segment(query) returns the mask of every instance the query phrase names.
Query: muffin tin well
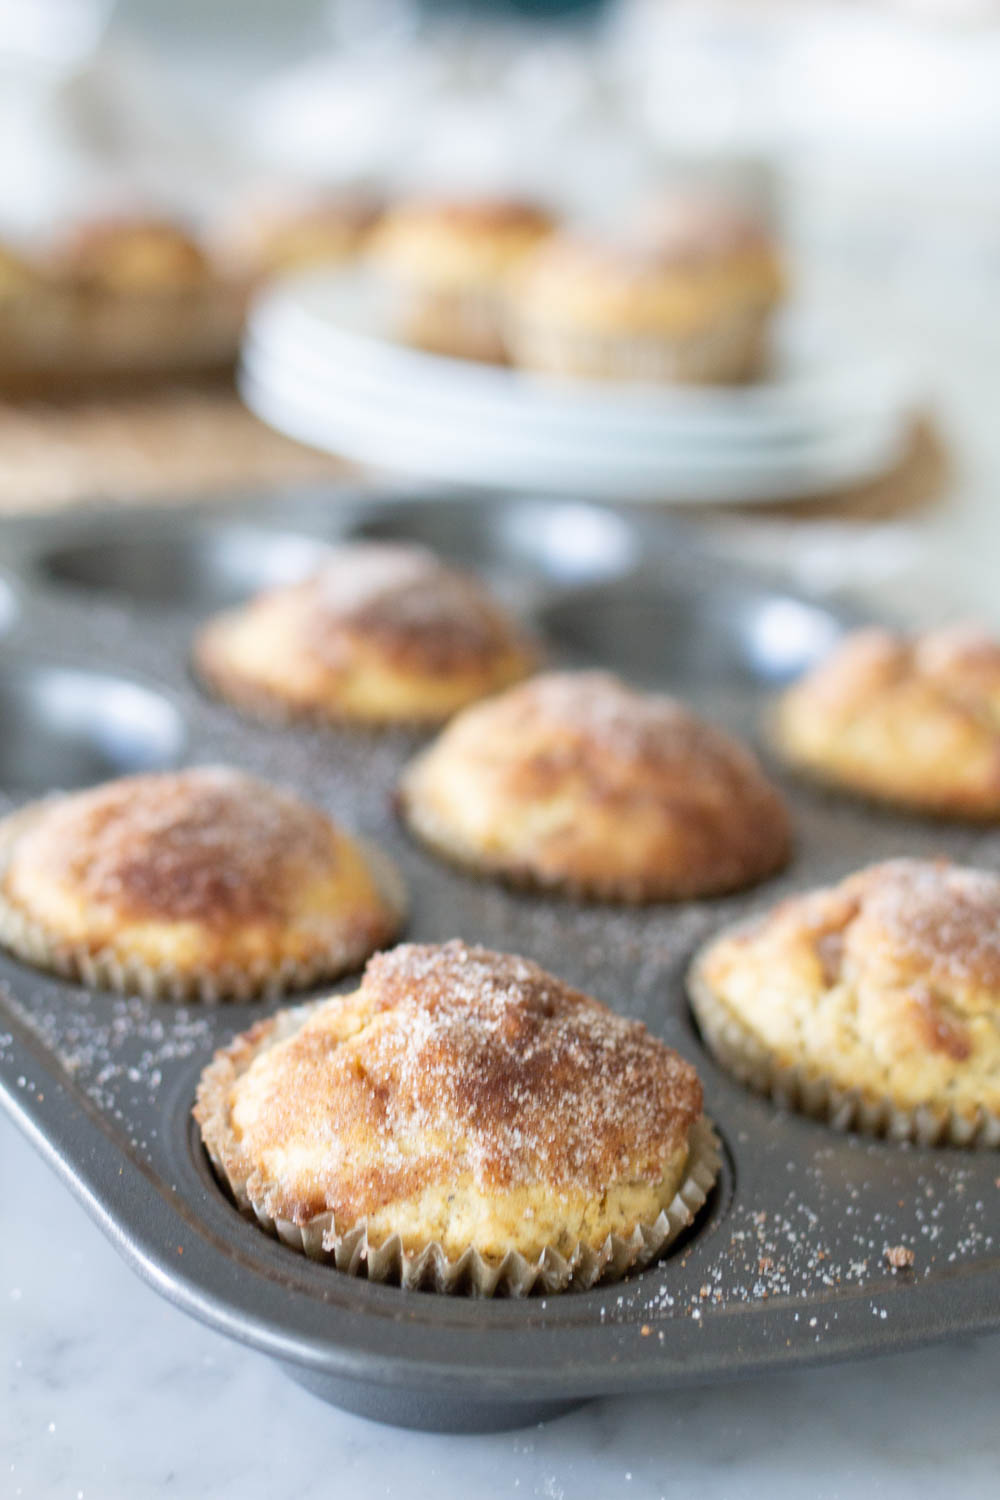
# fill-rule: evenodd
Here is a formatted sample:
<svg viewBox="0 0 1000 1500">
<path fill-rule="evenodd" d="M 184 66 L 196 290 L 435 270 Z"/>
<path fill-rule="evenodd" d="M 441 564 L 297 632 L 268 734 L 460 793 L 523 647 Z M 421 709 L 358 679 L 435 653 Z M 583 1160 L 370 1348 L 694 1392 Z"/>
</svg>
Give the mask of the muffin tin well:
<svg viewBox="0 0 1000 1500">
<path fill-rule="evenodd" d="M 119 597 L 139 607 L 224 607 L 262 589 L 294 583 L 309 573 L 323 555 L 322 539 L 240 524 L 170 527 L 165 517 L 159 527 L 108 526 L 105 534 L 86 533 L 42 551 L 37 560 L 38 571 L 46 580 L 86 593 Z"/>
<path fill-rule="evenodd" d="M 93 664 L 88 719 L 104 722 L 107 681 L 128 684 L 149 752 L 187 762 L 228 761 L 295 787 L 385 848 L 399 864 L 413 896 L 409 936 L 428 941 L 455 936 L 522 953 L 650 1027 L 698 1065 L 727 1156 L 720 1184 L 692 1232 L 660 1263 L 619 1285 L 549 1298 L 482 1302 L 375 1286 L 312 1263 L 242 1219 L 213 1177 L 189 1118 L 196 1080 L 215 1049 L 270 1008 L 264 1003 L 199 1009 L 90 992 L 0 957 L 0 1098 L 137 1269 L 179 1306 L 276 1360 L 319 1395 L 367 1415 L 414 1426 L 473 1431 L 533 1421 L 593 1395 L 655 1390 L 888 1349 L 1000 1325 L 1000 1197 L 996 1154 L 907 1148 L 845 1135 L 777 1109 L 729 1079 L 703 1047 L 683 995 L 688 958 L 712 932 L 786 893 L 888 854 L 939 852 L 1000 869 L 1000 833 L 919 822 L 782 782 L 797 822 L 797 857 L 785 875 L 743 896 L 632 911 L 518 894 L 446 868 L 408 838 L 392 812 L 392 785 L 419 738 L 252 725 L 197 691 L 187 668 L 192 630 L 225 597 L 273 578 L 274 558 L 307 560 L 310 548 L 349 534 L 423 539 L 513 591 L 532 622 L 547 632 L 554 661 L 600 662 L 681 694 L 736 732 L 753 736 L 772 685 L 813 658 L 846 623 L 840 614 L 717 562 L 656 521 L 536 500 L 364 499 L 348 492 L 201 506 L 170 517 L 119 512 L 76 520 L 70 543 L 56 522 L 10 522 L 0 545 L 0 565 L 18 582 L 22 619 L 0 649 L 0 791 L 10 806 L 45 789 L 138 768 L 134 760 L 62 753 L 77 731 L 54 720 L 37 688 L 46 671 L 86 670 L 36 653 Z M 884 1251 L 901 1243 L 915 1251 L 913 1270 L 893 1271 Z M 155 611 L 142 580 L 156 576 Z"/>
<path fill-rule="evenodd" d="M 0 638 L 12 627 L 18 612 L 14 591 L 4 579 L 0 576 Z"/>
<path fill-rule="evenodd" d="M 39 796 L 55 789 L 80 788 L 117 775 L 170 768 L 180 762 L 185 738 L 182 715 L 165 697 L 128 678 L 64 665 L 20 659 L 0 661 L 0 792 L 11 798 L 21 795 Z"/>
<path fill-rule="evenodd" d="M 662 688 L 673 680 L 688 682 L 694 673 L 706 687 L 755 689 L 789 680 L 819 659 L 841 633 L 844 621 L 818 605 L 733 577 L 726 589 L 705 591 L 696 572 L 690 579 L 680 575 L 665 592 L 654 575 L 601 588 L 576 591 L 544 608 L 541 617 L 542 630 L 578 659 L 608 667 L 648 686 Z"/>
<path fill-rule="evenodd" d="M 579 586 L 622 578 L 635 570 L 642 552 L 637 528 L 613 511 L 580 502 L 522 500 L 497 506 L 469 505 L 465 499 L 457 498 L 419 506 L 406 502 L 381 506 L 371 517 L 360 519 L 354 528 L 355 535 L 376 539 L 409 540 L 447 555 L 455 562 L 479 569 L 490 563 L 513 575 L 542 578 L 547 585 Z"/>
</svg>

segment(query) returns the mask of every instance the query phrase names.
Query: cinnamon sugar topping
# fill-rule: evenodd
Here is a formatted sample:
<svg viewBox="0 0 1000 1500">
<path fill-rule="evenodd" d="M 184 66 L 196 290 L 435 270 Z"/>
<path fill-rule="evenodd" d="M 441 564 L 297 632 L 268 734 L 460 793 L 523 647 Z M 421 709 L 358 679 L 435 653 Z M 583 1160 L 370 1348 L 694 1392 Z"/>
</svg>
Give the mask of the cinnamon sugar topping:
<svg viewBox="0 0 1000 1500">
<path fill-rule="evenodd" d="M 444 666 L 491 656 L 510 644 L 512 631 L 507 619 L 475 579 L 447 566 L 431 552 L 416 546 L 358 543 L 335 550 L 315 577 L 302 586 L 313 606 L 308 621 L 309 642 L 335 665 L 340 655 L 344 630 L 362 633 L 401 657 L 414 656 Z"/>
<path fill-rule="evenodd" d="M 454 941 L 444 945 L 404 945 L 370 959 L 349 1025 L 336 1000 L 328 1003 L 282 1048 L 283 1056 L 262 1059 L 270 1068 L 267 1104 L 243 1140 L 253 1153 L 299 1139 L 330 1140 L 330 1132 L 355 1145 L 333 1150 L 338 1161 L 323 1202 L 297 1206 L 299 1212 L 331 1208 L 348 1217 L 417 1190 L 427 1182 L 471 1174 L 481 1187 L 504 1188 L 543 1183 L 558 1191 L 597 1191 L 614 1181 L 658 1181 L 670 1156 L 685 1147 L 689 1128 L 701 1115 L 702 1091 L 695 1070 L 638 1023 L 625 1020 L 529 961 Z"/>
<path fill-rule="evenodd" d="M 670 766 L 680 763 L 714 773 L 728 768 L 749 766 L 755 762 L 738 743 L 690 711 L 679 701 L 663 694 L 643 693 L 629 687 L 613 674 L 600 671 L 545 673 L 507 695 L 526 722 L 546 722 L 577 733 L 589 756 L 609 755 L 633 765 Z"/>
<path fill-rule="evenodd" d="M 983 986 L 995 991 L 1000 988 L 1000 877 L 991 872 L 951 866 L 943 862 L 898 859 L 857 875 L 855 882 L 862 891 L 865 926 L 875 930 L 900 958 L 919 967 L 929 984 Z"/>
<path fill-rule="evenodd" d="M 244 774 L 224 768 L 200 768 L 187 772 L 126 778 L 50 805 L 37 826 L 25 834 L 17 856 L 47 869 L 94 902 L 111 904 L 123 915 L 176 921 L 195 920 L 208 924 L 250 921 L 282 916 L 289 887 L 298 871 L 318 860 L 328 868 L 337 856 L 331 826 L 317 810 Z"/>
</svg>

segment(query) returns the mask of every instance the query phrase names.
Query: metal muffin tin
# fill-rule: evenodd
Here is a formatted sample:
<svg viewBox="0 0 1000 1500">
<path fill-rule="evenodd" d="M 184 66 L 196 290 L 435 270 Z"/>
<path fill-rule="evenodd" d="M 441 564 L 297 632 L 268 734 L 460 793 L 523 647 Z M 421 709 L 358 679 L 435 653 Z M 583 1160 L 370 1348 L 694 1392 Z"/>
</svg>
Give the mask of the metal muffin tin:
<svg viewBox="0 0 1000 1500">
<path fill-rule="evenodd" d="M 394 819 L 390 793 L 415 737 L 254 726 L 202 694 L 188 670 L 192 629 L 217 606 L 308 569 L 321 543 L 345 535 L 416 537 L 479 569 L 548 637 L 554 661 L 603 663 L 638 681 L 676 691 L 736 731 L 753 736 L 769 691 L 830 644 L 846 617 L 704 556 L 667 524 L 567 503 L 372 498 L 325 493 L 264 496 L 172 514 L 119 510 L 66 520 L 6 522 L 0 549 L 5 617 L 0 630 L 0 786 L 4 808 L 50 790 L 157 765 L 227 760 L 297 788 L 382 845 L 398 860 L 413 894 L 409 936 L 430 941 L 457 936 L 528 955 L 651 1028 L 697 1063 L 727 1152 L 721 1180 L 698 1224 L 661 1263 L 617 1286 L 545 1299 L 479 1302 L 372 1285 L 310 1262 L 241 1218 L 214 1179 L 189 1118 L 197 1077 L 216 1047 L 268 1010 L 267 1004 L 198 1008 L 90 993 L 0 957 L 0 1099 L 133 1266 L 175 1304 L 275 1360 L 319 1396 L 376 1419 L 427 1428 L 473 1431 L 529 1423 L 588 1397 L 654 1390 L 880 1352 L 1000 1325 L 1000 1156 L 920 1149 L 846 1136 L 779 1110 L 728 1079 L 702 1047 L 683 994 L 688 956 L 713 930 L 786 893 L 885 855 L 932 852 L 1000 868 L 1000 834 L 902 818 L 782 780 L 796 816 L 798 855 L 787 874 L 741 897 L 630 911 L 512 893 L 449 870 L 415 845 Z M 902 1244 L 915 1252 L 912 1270 L 892 1270 L 884 1251 Z"/>
</svg>

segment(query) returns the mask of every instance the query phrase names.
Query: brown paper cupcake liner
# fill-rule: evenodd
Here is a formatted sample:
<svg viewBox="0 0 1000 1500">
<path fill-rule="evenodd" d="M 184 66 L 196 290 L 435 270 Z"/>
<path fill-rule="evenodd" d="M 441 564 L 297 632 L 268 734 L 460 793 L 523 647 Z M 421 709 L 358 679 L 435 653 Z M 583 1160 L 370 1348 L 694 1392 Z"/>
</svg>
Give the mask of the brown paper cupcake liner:
<svg viewBox="0 0 1000 1500">
<path fill-rule="evenodd" d="M 471 359 L 478 362 L 501 363 L 506 361 L 506 345 L 504 339 L 504 303 L 501 289 L 479 287 L 432 287 L 381 270 L 378 274 L 391 325 L 400 341 L 446 357 Z"/>
<path fill-rule="evenodd" d="M 135 955 L 123 954 L 110 945 L 96 950 L 64 939 L 23 911 L 4 894 L 4 880 L 18 838 L 46 805 L 36 802 L 0 822 L 0 946 L 30 965 L 93 989 L 136 995 L 150 1001 L 196 1002 L 209 1005 L 279 997 L 290 992 L 302 990 L 358 969 L 378 947 L 394 938 L 406 917 L 407 903 L 404 882 L 392 861 L 379 849 L 357 838 L 378 890 L 391 912 L 384 932 L 357 939 L 348 938 L 306 961 L 287 957 L 275 963 L 260 960 L 244 965 L 229 963 L 195 969 L 164 963 L 156 965 Z"/>
<path fill-rule="evenodd" d="M 449 1258 L 440 1243 L 432 1241 L 416 1250 L 404 1248 L 398 1233 L 377 1246 L 370 1245 L 364 1220 L 340 1235 L 331 1212 L 318 1215 L 300 1225 L 273 1215 L 255 1198 L 245 1167 L 219 1143 L 231 1134 L 226 1098 L 232 1083 L 261 1052 L 296 1033 L 319 1001 L 280 1014 L 237 1042 L 205 1070 L 199 1090 L 203 1141 L 218 1178 L 231 1194 L 238 1208 L 267 1232 L 312 1259 L 322 1261 L 347 1274 L 408 1289 L 486 1297 L 502 1295 L 515 1297 L 591 1288 L 599 1282 L 611 1282 L 656 1260 L 696 1219 L 716 1181 L 721 1165 L 721 1146 L 710 1121 L 704 1116 L 691 1128 L 685 1177 L 671 1202 L 652 1223 L 638 1225 L 629 1237 L 610 1235 L 598 1249 L 580 1242 L 568 1256 L 548 1246 L 534 1261 L 513 1250 L 498 1261 L 488 1260 L 471 1246 L 457 1259 Z"/>
<path fill-rule="evenodd" d="M 504 336 L 514 365 L 551 374 L 613 380 L 686 384 L 742 382 L 755 378 L 763 366 L 767 314 L 756 311 L 734 315 L 710 329 L 688 336 L 593 334 L 556 328 L 511 314 L 505 325 Z"/>
<path fill-rule="evenodd" d="M 745 1085 L 773 1100 L 776 1104 L 821 1121 L 841 1132 L 855 1131 L 900 1142 L 906 1141 L 925 1146 L 945 1145 L 992 1148 L 1000 1146 L 1000 1116 L 980 1106 L 970 1118 L 944 1102 L 905 1107 L 891 1099 L 862 1088 L 845 1087 L 801 1064 L 784 1063 L 713 990 L 700 971 L 706 947 L 696 956 L 687 976 L 688 994 L 705 1043 L 724 1068 Z"/>
<path fill-rule="evenodd" d="M 238 279 L 218 278 L 201 286 L 142 292 L 80 287 L 48 282 L 11 299 L 0 320 L 5 337 L 0 352 L 0 379 L 48 381 L 54 386 L 135 374 L 154 374 L 223 368 L 235 359 L 249 292 L 248 286 Z"/>
</svg>

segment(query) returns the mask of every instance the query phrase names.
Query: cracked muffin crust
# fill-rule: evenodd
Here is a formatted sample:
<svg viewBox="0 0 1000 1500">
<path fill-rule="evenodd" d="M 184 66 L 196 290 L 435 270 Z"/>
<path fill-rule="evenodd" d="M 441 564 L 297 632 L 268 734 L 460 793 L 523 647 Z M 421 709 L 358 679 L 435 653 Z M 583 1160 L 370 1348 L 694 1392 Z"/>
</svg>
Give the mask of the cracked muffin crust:
<svg viewBox="0 0 1000 1500">
<path fill-rule="evenodd" d="M 371 959 L 357 993 L 330 998 L 261 1023 L 218 1054 L 201 1079 L 195 1111 L 207 1149 L 240 1203 L 308 1254 L 330 1255 L 344 1268 L 415 1284 L 427 1276 L 443 1289 L 496 1290 L 498 1275 L 510 1290 L 527 1290 L 544 1270 L 546 1284 L 589 1281 L 657 1254 L 702 1203 L 717 1167 L 703 1115 L 701 1087 L 694 1069 L 636 1022 L 628 1021 L 524 959 L 454 942 L 441 945 L 404 945 Z"/>
<path fill-rule="evenodd" d="M 342 266 L 362 253 L 365 243 L 384 209 L 377 198 L 361 191 L 283 193 L 246 202 L 215 235 L 219 257 L 255 280 L 316 267 Z"/>
<path fill-rule="evenodd" d="M 195 239 L 178 224 L 168 219 L 123 216 L 97 219 L 78 223 L 52 253 L 52 263 L 59 276 L 80 286 L 126 292 L 163 292 L 200 285 L 211 277 L 211 263 Z"/>
<path fill-rule="evenodd" d="M 659 202 L 636 228 L 616 239 L 601 239 L 570 230 L 552 236 L 525 260 L 512 282 L 507 336 L 515 364 L 552 373 L 609 379 L 698 382 L 740 381 L 755 375 L 761 363 L 767 323 L 782 294 L 784 278 L 777 249 L 763 229 L 733 205 L 682 194 Z"/>
<path fill-rule="evenodd" d="M 398 791 L 402 814 L 411 829 L 440 855 L 471 868 L 509 880 L 601 899 L 634 902 L 679 899 L 740 889 L 780 869 L 790 856 L 790 827 L 784 804 L 748 749 L 667 696 L 640 693 L 604 671 L 543 674 L 461 714 L 405 771 Z"/>
<path fill-rule="evenodd" d="M 300 987 L 354 968 L 398 931 L 402 900 L 394 872 L 376 856 L 377 865 L 319 809 L 250 776 L 222 767 L 127 777 L 77 794 L 56 796 L 31 806 L 0 823 L 0 942 L 28 961 L 99 986 L 178 998 L 227 999 Z"/>
<path fill-rule="evenodd" d="M 973 625 L 962 624 L 906 638 L 877 627 L 853 632 L 819 665 L 785 693 L 777 706 L 773 733 L 778 748 L 790 764 L 827 783 L 915 810 L 970 820 L 1000 819 L 1000 643 Z"/>
<path fill-rule="evenodd" d="M 175 372 L 220 369 L 231 365 L 237 351 L 248 294 L 247 282 L 213 261 L 195 235 L 169 218 L 124 214 L 76 221 L 56 241 L 33 251 L 32 281 L 5 312 L 4 340 L 0 355 L 0 379 L 19 389 L 77 388 L 86 381 L 119 383 L 123 377 L 158 377 Z"/>
<path fill-rule="evenodd" d="M 936 862 L 902 858 L 862 870 L 833 887 L 790 898 L 761 919 L 715 938 L 696 959 L 690 978 L 691 1000 L 708 1044 L 730 1070 L 754 1086 L 833 1123 L 930 1142 L 944 1140 L 959 1144 L 1000 1144 L 1000 875 Z"/>
<path fill-rule="evenodd" d="M 539 205 L 518 200 L 488 198 L 463 200 L 421 199 L 399 203 L 387 211 L 372 237 L 369 252 L 371 266 L 394 289 L 400 302 L 400 336 L 419 347 L 459 357 L 495 361 L 505 358 L 502 330 L 504 298 L 510 275 L 530 251 L 552 231 L 553 219 Z"/>
<path fill-rule="evenodd" d="M 450 567 L 424 548 L 384 543 L 356 543 L 332 549 L 322 567 L 304 582 L 269 592 L 210 621 L 197 636 L 193 660 L 203 680 L 215 693 L 250 713 L 277 719 L 307 717 L 371 725 L 440 723 L 464 705 L 526 675 L 536 663 L 532 646 L 477 579 Z"/>
</svg>

